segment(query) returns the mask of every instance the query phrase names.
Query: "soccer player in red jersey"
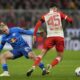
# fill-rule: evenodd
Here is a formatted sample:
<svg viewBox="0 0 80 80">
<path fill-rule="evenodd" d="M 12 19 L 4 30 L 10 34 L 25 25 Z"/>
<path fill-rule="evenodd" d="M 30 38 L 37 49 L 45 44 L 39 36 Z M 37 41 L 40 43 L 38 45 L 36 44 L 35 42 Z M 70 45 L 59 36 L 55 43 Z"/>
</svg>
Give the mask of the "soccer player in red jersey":
<svg viewBox="0 0 80 80">
<path fill-rule="evenodd" d="M 62 25 L 62 21 L 63 19 L 71 23 L 73 22 L 72 18 L 71 18 L 67 15 L 65 14 L 56 7 L 54 7 L 50 8 L 50 11 L 46 14 L 42 16 L 40 20 L 36 23 L 34 33 L 33 39 L 34 38 L 33 40 L 35 41 L 36 39 L 36 34 L 38 30 L 39 27 L 45 22 L 46 23 L 47 33 L 47 37 L 44 43 L 43 48 L 40 55 L 39 55 L 35 61 L 34 66 L 33 64 L 32 68 L 35 68 L 35 66 L 39 65 L 39 64 L 43 57 L 51 48 L 55 47 L 56 51 L 57 51 L 57 55 L 55 59 L 53 60 L 52 61 L 47 67 L 47 68 L 43 70 L 42 75 L 48 74 L 47 73 L 47 71 L 50 71 L 48 70 L 52 68 L 59 63 L 62 59 L 64 50 L 64 35 Z"/>
</svg>

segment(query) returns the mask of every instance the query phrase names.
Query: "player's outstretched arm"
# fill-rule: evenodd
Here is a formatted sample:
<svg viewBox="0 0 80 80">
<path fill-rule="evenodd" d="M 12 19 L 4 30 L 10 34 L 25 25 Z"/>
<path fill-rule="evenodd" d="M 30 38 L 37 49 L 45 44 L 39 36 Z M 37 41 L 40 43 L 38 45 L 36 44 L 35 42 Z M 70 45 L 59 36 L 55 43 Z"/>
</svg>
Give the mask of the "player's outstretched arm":
<svg viewBox="0 0 80 80">
<path fill-rule="evenodd" d="M 44 23 L 45 22 L 44 17 L 43 15 L 40 20 L 36 23 L 33 36 L 33 44 L 36 40 L 36 35 L 38 31 L 38 28 L 41 27 L 42 23 Z"/>
<path fill-rule="evenodd" d="M 68 22 L 72 23 L 73 21 L 73 19 L 67 15 L 62 12 L 60 12 L 61 18 L 62 19 L 64 19 Z"/>
<path fill-rule="evenodd" d="M 16 28 L 19 33 L 29 35 L 33 35 L 34 31 L 30 30 L 26 30 L 22 28 L 18 28 L 20 27 Z"/>
</svg>

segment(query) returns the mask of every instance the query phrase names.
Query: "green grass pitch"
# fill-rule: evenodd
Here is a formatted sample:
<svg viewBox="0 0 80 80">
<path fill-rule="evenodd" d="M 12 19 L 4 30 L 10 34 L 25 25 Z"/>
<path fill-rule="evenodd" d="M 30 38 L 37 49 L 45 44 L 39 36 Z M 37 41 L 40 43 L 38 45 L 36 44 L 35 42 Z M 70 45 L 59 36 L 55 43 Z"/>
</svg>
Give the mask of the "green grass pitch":
<svg viewBox="0 0 80 80">
<path fill-rule="evenodd" d="M 66 51 L 65 50 L 64 55 L 63 61 L 52 69 L 50 74 L 45 76 L 43 76 L 41 75 L 42 71 L 37 67 L 35 71 L 33 73 L 31 77 L 27 77 L 26 74 L 27 70 L 32 66 L 33 62 L 32 60 L 28 59 L 27 59 L 24 57 L 18 58 L 20 59 L 13 60 L 9 60 L 7 61 L 9 69 L 10 75 L 12 76 L 8 77 L 0 77 L 0 80 L 80 80 L 80 77 L 78 77 L 76 76 L 74 71 L 75 71 L 76 68 L 80 66 L 80 51 Z M 50 63 L 52 59 L 53 60 L 54 59 L 56 55 L 56 51 L 50 50 L 44 58 L 43 61 L 45 64 L 46 67 L 46 64 Z M 35 50 L 36 54 L 38 55 L 40 52 L 40 50 Z M 0 73 L 2 73 L 1 63 L 0 66 Z"/>
</svg>

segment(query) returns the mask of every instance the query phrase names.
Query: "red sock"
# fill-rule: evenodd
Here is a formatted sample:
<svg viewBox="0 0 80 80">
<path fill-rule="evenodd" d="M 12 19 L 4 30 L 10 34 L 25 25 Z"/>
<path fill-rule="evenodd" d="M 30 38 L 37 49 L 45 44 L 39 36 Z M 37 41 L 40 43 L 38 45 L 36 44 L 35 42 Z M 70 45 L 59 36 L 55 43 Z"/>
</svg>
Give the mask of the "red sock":
<svg viewBox="0 0 80 80">
<path fill-rule="evenodd" d="M 41 61 L 41 57 L 37 57 L 37 58 L 34 63 L 34 66 L 38 66 Z"/>
<path fill-rule="evenodd" d="M 52 67 L 58 64 L 60 62 L 58 61 L 60 60 L 56 59 L 54 60 L 53 60 L 51 64 L 52 66 Z"/>
</svg>

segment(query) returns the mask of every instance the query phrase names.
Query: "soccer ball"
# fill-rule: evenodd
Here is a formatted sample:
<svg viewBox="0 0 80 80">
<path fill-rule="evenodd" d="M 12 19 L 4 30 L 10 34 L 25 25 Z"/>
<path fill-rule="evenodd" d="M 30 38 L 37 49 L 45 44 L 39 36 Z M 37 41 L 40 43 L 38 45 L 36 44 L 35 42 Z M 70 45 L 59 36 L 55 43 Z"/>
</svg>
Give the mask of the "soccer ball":
<svg viewBox="0 0 80 80">
<path fill-rule="evenodd" d="M 77 76 L 80 76 L 80 67 L 79 67 L 75 69 L 75 72 Z"/>
</svg>

